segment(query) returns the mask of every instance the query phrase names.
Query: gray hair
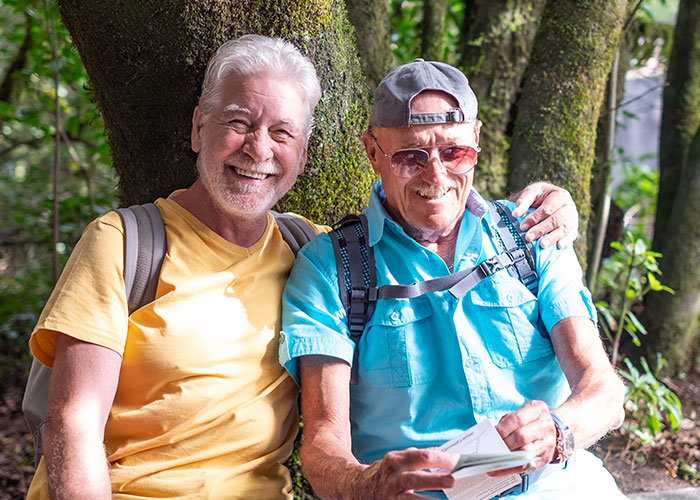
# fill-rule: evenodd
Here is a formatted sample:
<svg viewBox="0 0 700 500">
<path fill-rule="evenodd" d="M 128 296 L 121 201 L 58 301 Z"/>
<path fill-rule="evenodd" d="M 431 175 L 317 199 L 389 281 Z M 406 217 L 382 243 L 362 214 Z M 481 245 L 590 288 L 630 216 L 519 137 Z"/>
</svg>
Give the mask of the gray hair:
<svg viewBox="0 0 700 500">
<path fill-rule="evenodd" d="M 306 141 L 313 130 L 313 112 L 320 99 L 321 89 L 314 66 L 294 45 L 280 38 L 272 38 L 259 35 L 250 34 L 227 42 L 220 46 L 210 60 L 207 67 L 198 104 L 204 121 L 220 102 L 223 91 L 222 80 L 232 74 L 242 77 L 268 72 L 273 72 L 282 77 L 295 81 L 303 96 L 306 109 L 304 122 Z"/>
</svg>

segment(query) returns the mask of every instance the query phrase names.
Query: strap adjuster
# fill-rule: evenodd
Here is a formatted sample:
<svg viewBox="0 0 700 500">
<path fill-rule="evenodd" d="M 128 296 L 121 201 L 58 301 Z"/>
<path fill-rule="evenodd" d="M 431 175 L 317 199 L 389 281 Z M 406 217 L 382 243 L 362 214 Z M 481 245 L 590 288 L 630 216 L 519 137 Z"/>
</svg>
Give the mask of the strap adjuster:
<svg viewBox="0 0 700 500">
<path fill-rule="evenodd" d="M 494 258 L 490 258 L 492 259 L 487 259 L 481 262 L 478 266 L 479 270 L 487 277 L 492 275 L 495 271 L 495 269 L 498 264 L 497 260 Z"/>
</svg>

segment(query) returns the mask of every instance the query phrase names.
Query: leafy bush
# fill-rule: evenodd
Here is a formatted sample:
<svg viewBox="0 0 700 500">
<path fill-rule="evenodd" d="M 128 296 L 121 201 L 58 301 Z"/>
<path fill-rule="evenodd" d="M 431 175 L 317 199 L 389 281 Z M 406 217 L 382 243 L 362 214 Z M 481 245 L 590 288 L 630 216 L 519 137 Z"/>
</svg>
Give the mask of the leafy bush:
<svg viewBox="0 0 700 500">
<path fill-rule="evenodd" d="M 659 279 L 660 273 L 657 260 L 662 254 L 647 249 L 647 244 L 643 238 L 636 236 L 630 231 L 625 231 L 624 242 L 612 242 L 611 246 L 617 251 L 603 263 L 599 279 L 603 287 L 602 298 L 595 303 L 602 318 L 601 326 L 611 346 L 612 351 L 611 358 L 613 365 L 617 364 L 620 344 L 623 333 L 627 333 L 637 347 L 641 345 L 640 335 L 646 335 L 646 330 L 633 311 L 635 307 L 641 306 L 643 297 L 651 290 L 673 292 L 670 288 L 662 285 Z"/>
<path fill-rule="evenodd" d="M 682 407 L 678 396 L 662 382 L 658 380 L 659 373 L 666 362 L 659 353 L 657 357 L 656 370 L 652 372 L 644 356 L 640 361 L 643 371 L 639 371 L 628 358 L 623 359 L 627 370 L 619 370 L 620 375 L 628 382 L 626 394 L 625 408 L 629 415 L 622 427 L 627 430 L 645 444 L 653 444 L 658 436 L 666 427 L 675 432 L 682 417 Z"/>
</svg>

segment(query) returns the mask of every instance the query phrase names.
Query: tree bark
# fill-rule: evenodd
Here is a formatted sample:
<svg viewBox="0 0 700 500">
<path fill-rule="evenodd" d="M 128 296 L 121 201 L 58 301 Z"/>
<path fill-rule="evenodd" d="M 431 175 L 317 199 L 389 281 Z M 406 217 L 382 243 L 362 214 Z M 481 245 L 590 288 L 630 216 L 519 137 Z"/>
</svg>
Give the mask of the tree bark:
<svg viewBox="0 0 700 500">
<path fill-rule="evenodd" d="M 700 122 L 700 0 L 681 0 L 680 4 L 667 76 L 667 85 L 664 90 L 659 156 L 660 174 L 657 207 L 652 248 L 663 253 L 665 245 L 668 241 L 667 230 L 671 213 L 683 177 L 682 169 L 692 137 Z"/>
<path fill-rule="evenodd" d="M 511 172 L 508 185 L 510 190 L 517 190 L 533 180 L 546 179 L 569 190 L 579 210 L 581 237 L 577 245 L 580 255 L 586 255 L 586 231 L 589 214 L 589 196 L 590 176 L 594 155 L 597 122 L 608 74 L 619 42 L 625 10 L 625 0 L 584 0 L 576 2 L 548 0 L 536 38 L 524 82 L 510 150 Z"/>
<path fill-rule="evenodd" d="M 695 133 L 676 193 L 677 199 L 668 222 L 666 230 L 669 237 L 665 244 L 665 253 L 661 259 L 660 266 L 663 272 L 661 279 L 663 284 L 670 287 L 675 291 L 675 296 L 665 292 L 651 292 L 647 298 L 644 317 L 649 334 L 643 346 L 651 357 L 660 351 L 669 363 L 669 368 L 674 374 L 684 371 L 691 367 L 700 351 L 700 264 L 700 196 L 700 126 Z"/>
<path fill-rule="evenodd" d="M 447 6 L 447 0 L 423 0 L 423 18 L 421 24 L 421 57 L 427 60 L 440 61 L 444 61 L 446 20 Z"/>
<path fill-rule="evenodd" d="M 467 76 L 479 102 L 479 117 L 484 124 L 480 140 L 482 149 L 475 184 L 480 193 L 489 198 L 501 198 L 506 195 L 506 188 L 508 161 L 509 133 L 522 80 L 532 48 L 545 0 L 526 1 L 522 0 L 500 0 L 467 2 L 460 41 L 461 53 L 460 66 Z"/>
<path fill-rule="evenodd" d="M 391 68 L 392 64 L 392 54 L 390 46 L 391 29 L 388 16 L 388 8 L 386 0 L 345 0 L 349 19 L 355 29 L 357 46 L 363 71 L 370 89 L 373 92 L 377 85 Z"/>
<path fill-rule="evenodd" d="M 352 28 L 346 19 L 344 5 L 340 0 L 282 1 L 251 1 L 175 0 L 165 3 L 153 0 L 106 2 L 95 0 L 59 0 L 63 20 L 85 65 L 96 102 L 103 116 L 119 181 L 120 201 L 125 204 L 140 203 L 168 194 L 175 189 L 189 186 L 195 179 L 195 156 L 189 142 L 192 112 L 197 102 L 204 69 L 215 49 L 224 41 L 249 33 L 283 37 L 294 43 L 315 62 L 324 93 L 316 114 L 317 126 L 311 142 L 306 172 L 280 206 L 282 210 L 293 209 L 314 219 L 328 222 L 349 211 L 355 211 L 364 204 L 373 177 L 359 140 L 359 132 L 366 125 L 368 101 L 354 42 Z"/>
</svg>

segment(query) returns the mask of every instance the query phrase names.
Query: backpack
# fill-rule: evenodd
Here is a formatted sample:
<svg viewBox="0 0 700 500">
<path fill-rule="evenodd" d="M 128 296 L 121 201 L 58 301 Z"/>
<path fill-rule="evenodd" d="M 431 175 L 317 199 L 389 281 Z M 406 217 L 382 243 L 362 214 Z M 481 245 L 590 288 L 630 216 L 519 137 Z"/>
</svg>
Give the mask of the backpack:
<svg viewBox="0 0 700 500">
<path fill-rule="evenodd" d="M 329 234 L 333 247 L 337 270 L 340 297 L 347 316 L 350 337 L 355 345 L 351 370 L 351 384 L 358 384 L 358 365 L 359 341 L 379 299 L 413 298 L 429 293 L 446 290 L 456 298 L 460 298 L 480 282 L 500 269 L 507 269 L 512 276 L 518 279 L 536 296 L 538 285 L 538 277 L 535 266 L 535 254 L 532 245 L 526 241 L 517 221 L 508 208 L 500 202 L 486 200 L 496 217 L 495 230 L 484 220 L 485 228 L 500 249 L 500 253 L 481 262 L 477 266 L 441 277 L 407 285 L 385 285 L 377 288 L 376 272 L 373 249 L 368 243 L 368 231 L 367 220 L 364 214 L 347 216 L 338 223 Z M 542 336 L 548 337 L 548 332 L 538 317 L 538 330 Z"/>
<path fill-rule="evenodd" d="M 129 315 L 154 300 L 161 267 L 167 248 L 163 221 L 159 210 L 153 203 L 118 209 L 124 230 L 124 279 Z M 35 463 L 37 466 L 43 453 L 43 435 L 45 428 L 49 385 L 51 373 L 50 369 L 34 358 L 31 367 L 22 403 L 22 410 L 33 440 L 35 452 Z M 316 231 L 307 223 L 299 217 L 272 211 L 283 238 L 295 255 L 303 246 L 317 235 Z"/>
</svg>

